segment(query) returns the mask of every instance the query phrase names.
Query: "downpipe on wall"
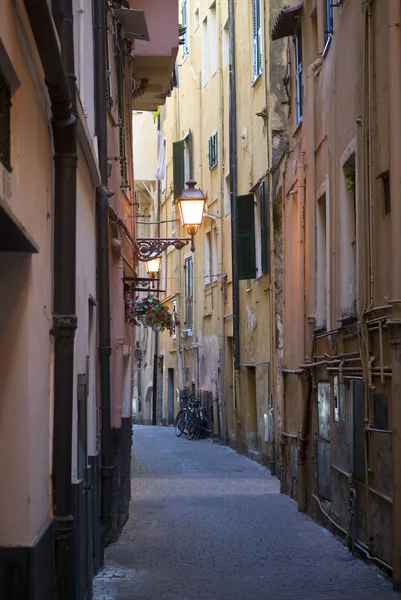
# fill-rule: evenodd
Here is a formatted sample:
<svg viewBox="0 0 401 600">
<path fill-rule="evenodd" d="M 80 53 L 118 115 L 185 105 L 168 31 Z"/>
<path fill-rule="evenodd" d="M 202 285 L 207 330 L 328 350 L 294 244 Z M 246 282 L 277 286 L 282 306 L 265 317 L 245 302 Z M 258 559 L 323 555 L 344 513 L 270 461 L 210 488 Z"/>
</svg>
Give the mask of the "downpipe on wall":
<svg viewBox="0 0 401 600">
<path fill-rule="evenodd" d="M 400 172 L 401 150 L 401 113 L 399 104 L 401 93 L 401 0 L 388 0 L 388 45 L 389 111 L 391 118 L 391 125 L 389 134 L 390 142 L 390 195 L 393 200 L 391 208 L 392 277 L 392 299 L 389 303 L 392 307 L 392 318 L 387 323 L 392 326 L 391 344 L 392 348 L 392 364 L 393 370 L 391 395 L 392 399 L 391 408 L 392 447 L 393 457 L 393 587 L 397 592 L 401 592 L 401 442 L 401 290 L 401 255 L 399 247 L 399 242 L 401 235 L 401 176 Z"/>
<path fill-rule="evenodd" d="M 229 41 L 229 142 L 230 164 L 230 194 L 231 216 L 231 238 L 232 260 L 232 287 L 233 309 L 233 344 L 234 394 L 234 429 L 235 441 L 238 447 L 238 402 L 240 386 L 240 314 L 239 283 L 237 269 L 237 252 L 236 227 L 237 217 L 236 212 L 237 184 L 237 105 L 235 35 L 235 0 L 228 0 L 228 19 Z"/>
<path fill-rule="evenodd" d="M 111 341 L 110 332 L 110 287 L 109 264 L 109 197 L 107 165 L 107 115 L 105 84 L 106 62 L 105 56 L 106 46 L 106 9 L 104 1 L 95 1 L 93 3 L 94 27 L 95 66 L 95 124 L 98 146 L 99 166 L 102 186 L 96 190 L 97 244 L 99 311 L 99 336 L 98 345 L 100 376 L 101 430 L 101 510 L 102 540 L 101 563 L 103 565 L 104 548 L 107 543 L 107 536 L 111 526 L 111 509 L 112 501 L 113 469 L 111 455 L 111 393 L 110 370 Z"/>
<path fill-rule="evenodd" d="M 73 574 L 72 539 L 74 528 L 72 488 L 71 483 L 72 449 L 72 420 L 73 414 L 75 333 L 77 322 L 75 298 L 76 286 L 76 185 L 77 161 L 76 134 L 77 120 L 75 108 L 75 89 L 72 2 L 53 2 L 53 11 L 61 47 L 61 56 L 51 13 L 46 0 L 23 0 L 43 68 L 51 102 L 54 151 L 54 264 L 53 331 L 55 340 L 54 393 L 53 474 L 53 496 L 55 531 L 55 567 L 56 571 L 55 592 L 57 600 L 71 600 L 73 592 Z"/>
</svg>

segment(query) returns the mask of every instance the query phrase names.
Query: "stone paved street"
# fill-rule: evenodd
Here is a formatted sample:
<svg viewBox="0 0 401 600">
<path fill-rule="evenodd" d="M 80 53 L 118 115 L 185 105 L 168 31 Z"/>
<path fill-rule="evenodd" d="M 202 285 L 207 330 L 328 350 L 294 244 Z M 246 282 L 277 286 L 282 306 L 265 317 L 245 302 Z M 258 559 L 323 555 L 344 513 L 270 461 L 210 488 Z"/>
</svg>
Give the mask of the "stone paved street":
<svg viewBox="0 0 401 600">
<path fill-rule="evenodd" d="M 298 513 L 296 502 L 279 493 L 279 483 L 265 468 L 225 447 L 214 444 L 209 440 L 188 441 L 185 436 L 177 440 L 173 428 L 134 427 L 132 497 L 131 516 L 118 543 L 107 548 L 105 569 L 95 579 L 95 600 L 293 600 L 345 600 L 349 599 L 380 600 L 401 597 L 393 593 L 391 586 L 376 569 L 353 557 L 340 542 L 305 515 Z"/>
</svg>

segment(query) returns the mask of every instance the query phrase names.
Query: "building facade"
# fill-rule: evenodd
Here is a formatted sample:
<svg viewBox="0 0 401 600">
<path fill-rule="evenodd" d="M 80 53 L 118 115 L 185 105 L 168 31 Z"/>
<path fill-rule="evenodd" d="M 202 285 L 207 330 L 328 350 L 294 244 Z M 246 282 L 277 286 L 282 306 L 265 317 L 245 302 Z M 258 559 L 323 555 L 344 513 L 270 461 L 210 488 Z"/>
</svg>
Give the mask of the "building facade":
<svg viewBox="0 0 401 600">
<path fill-rule="evenodd" d="M 399 275 L 396 242 L 399 224 L 399 109 L 395 101 L 399 88 L 400 2 L 354 2 L 347 0 L 335 4 L 319 0 L 315 2 L 292 3 L 278 14 L 272 29 L 273 44 L 286 44 L 288 60 L 282 65 L 282 86 L 278 98 L 287 105 L 288 148 L 275 172 L 273 192 L 275 241 L 277 245 L 276 276 L 283 283 L 276 301 L 281 346 L 277 354 L 281 362 L 281 388 L 275 399 L 275 413 L 281 417 L 279 433 L 281 446 L 280 465 L 282 491 L 297 497 L 299 507 L 344 535 L 350 548 L 361 552 L 393 574 L 394 588 L 400 589 L 399 469 L 398 352 Z"/>
<path fill-rule="evenodd" d="M 149 111 L 164 103 L 169 92 L 178 40 L 177 7 L 171 2 L 93 3 L 89 0 L 43 2 L 22 1 L 2 3 L 0 10 L 0 308 L 0 389 L 1 475 L 7 483 L 0 491 L 0 596 L 11 600 L 90 599 L 93 575 L 102 564 L 105 545 L 116 540 L 128 516 L 130 493 L 131 422 L 133 388 L 135 331 L 127 325 L 125 311 L 125 283 L 136 274 L 135 209 L 132 122 L 132 110 L 145 98 Z M 165 34 L 160 44 L 160 20 Z"/>
</svg>

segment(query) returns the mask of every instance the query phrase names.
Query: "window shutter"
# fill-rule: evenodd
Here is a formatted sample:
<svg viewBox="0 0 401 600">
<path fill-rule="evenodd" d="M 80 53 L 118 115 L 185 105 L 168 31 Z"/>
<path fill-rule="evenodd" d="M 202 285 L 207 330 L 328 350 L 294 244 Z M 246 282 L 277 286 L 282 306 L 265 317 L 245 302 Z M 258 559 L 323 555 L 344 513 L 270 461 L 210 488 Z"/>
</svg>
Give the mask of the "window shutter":
<svg viewBox="0 0 401 600">
<path fill-rule="evenodd" d="M 261 10 L 261 0 L 256 0 L 257 6 L 257 51 L 258 49 L 257 56 L 258 60 L 257 63 L 258 75 L 262 73 L 262 33 Z"/>
<path fill-rule="evenodd" d="M 185 308 L 184 323 L 187 329 L 193 329 L 193 263 L 192 256 L 184 260 L 184 286 Z"/>
<path fill-rule="evenodd" d="M 252 0 L 253 10 L 253 79 L 255 80 L 258 74 L 257 59 L 258 48 L 257 47 L 257 8 L 256 8 L 258 0 Z"/>
<path fill-rule="evenodd" d="M 256 279 L 255 230 L 254 197 L 251 193 L 250 195 L 238 196 L 236 199 L 236 216 L 235 214 L 236 226 L 237 276 L 239 280 Z"/>
<path fill-rule="evenodd" d="M 269 199 L 266 194 L 265 181 L 260 186 L 259 196 L 260 194 L 261 222 L 261 246 L 262 250 L 261 253 L 262 273 L 264 274 L 269 272 L 270 254 L 270 222 Z"/>
<path fill-rule="evenodd" d="M 179 197 L 185 186 L 185 176 L 184 153 L 184 141 L 178 141 L 173 143 L 173 168 L 174 190 L 174 199 L 177 199 Z"/>
<path fill-rule="evenodd" d="M 124 116 L 125 118 L 124 109 L 124 77 L 123 62 L 121 54 L 118 50 L 115 57 L 116 65 L 117 87 L 117 101 L 119 128 L 119 141 L 120 163 L 121 180 L 123 185 L 127 184 L 127 165 L 126 156 L 125 135 Z"/>
</svg>

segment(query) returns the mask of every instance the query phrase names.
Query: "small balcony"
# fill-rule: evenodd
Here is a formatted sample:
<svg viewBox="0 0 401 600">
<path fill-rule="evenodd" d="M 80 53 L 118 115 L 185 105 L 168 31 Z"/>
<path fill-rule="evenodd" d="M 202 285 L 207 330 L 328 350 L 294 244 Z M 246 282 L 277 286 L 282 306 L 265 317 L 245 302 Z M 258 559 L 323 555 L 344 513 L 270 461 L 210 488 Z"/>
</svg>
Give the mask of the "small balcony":
<svg viewBox="0 0 401 600">
<path fill-rule="evenodd" d="M 132 106 L 133 110 L 152 111 L 157 110 L 158 106 L 163 105 L 172 88 L 172 76 L 179 45 L 178 6 L 178 0 L 130 0 L 130 7 L 144 11 L 150 41 L 139 40 L 135 41 L 134 75 L 135 87 Z"/>
</svg>

